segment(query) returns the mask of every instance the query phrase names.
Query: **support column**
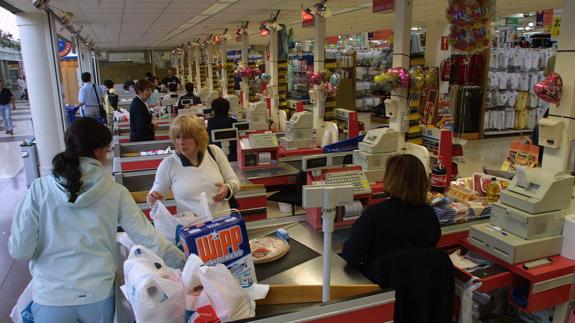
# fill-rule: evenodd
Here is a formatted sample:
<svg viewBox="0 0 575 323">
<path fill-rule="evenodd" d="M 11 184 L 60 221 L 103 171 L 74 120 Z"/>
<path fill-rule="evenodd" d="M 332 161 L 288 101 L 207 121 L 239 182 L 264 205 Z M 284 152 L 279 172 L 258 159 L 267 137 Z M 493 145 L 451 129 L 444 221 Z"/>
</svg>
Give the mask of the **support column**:
<svg viewBox="0 0 575 323">
<path fill-rule="evenodd" d="M 425 59 L 425 65 L 428 67 L 440 67 L 441 63 L 444 59 L 449 58 L 451 53 L 451 49 L 443 50 L 441 48 L 441 40 L 442 36 L 447 36 L 449 33 L 449 25 L 446 20 L 441 22 L 434 22 L 426 25 L 426 36 Z M 440 88 L 439 86 L 440 93 L 448 93 L 449 89 L 449 82 L 440 81 Z"/>
<path fill-rule="evenodd" d="M 200 55 L 201 53 L 200 48 L 196 47 L 197 48 L 194 48 L 195 69 L 196 71 L 196 82 L 195 86 L 198 91 L 202 88 L 201 76 L 200 61 Z"/>
<path fill-rule="evenodd" d="M 65 114 L 60 85 L 61 81 L 58 56 L 57 34 L 55 28 L 55 20 L 53 16 L 45 12 L 24 12 L 16 14 L 16 22 L 19 28 L 22 47 L 22 55 L 24 63 L 29 95 L 29 99 L 38 154 L 40 175 L 48 175 L 52 168 L 52 159 L 54 155 L 64 150 Z"/>
<path fill-rule="evenodd" d="M 241 40 L 242 41 L 241 48 L 241 66 L 245 67 L 249 67 L 249 35 L 242 35 Z M 242 77 L 242 86 L 241 84 L 243 107 L 248 109 L 249 103 L 249 79 L 246 77 Z"/>
<path fill-rule="evenodd" d="M 396 1 L 395 11 L 394 26 L 393 59 L 393 67 L 402 67 L 409 70 L 410 62 L 410 42 L 413 0 L 406 0 L 404 1 Z M 406 119 L 408 111 L 408 89 L 399 87 L 392 91 L 391 99 L 398 102 L 398 112 L 396 118 L 391 119 L 390 123 L 390 127 L 400 132 L 400 143 L 404 143 L 404 134 L 407 132 L 408 124 Z"/>
<path fill-rule="evenodd" d="M 548 119 L 560 121 L 563 125 L 563 130 L 560 148 L 556 149 L 545 147 L 542 163 L 542 167 L 547 169 L 575 171 L 573 168 L 575 162 L 575 120 L 575 65 L 572 64 L 575 59 L 575 19 L 563 19 L 561 23 L 561 32 L 559 38 L 555 66 L 555 71 L 560 74 L 563 81 L 563 92 L 561 100 L 559 104 L 550 104 Z M 563 1 L 563 17 L 571 17 L 575 16 L 575 1 Z M 570 158 L 574 160 L 570 162 Z"/>
<path fill-rule="evenodd" d="M 192 49 L 190 48 L 188 48 L 187 53 L 188 75 L 188 82 L 193 82 L 193 77 L 192 58 Z"/>
<path fill-rule="evenodd" d="M 269 86 L 272 90 L 267 92 L 270 97 L 271 105 L 271 117 L 273 130 L 279 130 L 279 104 L 278 87 L 279 83 L 278 66 L 278 54 L 279 50 L 278 41 L 278 31 L 270 31 L 270 38 L 269 49 L 270 53 L 269 66 L 269 73 L 271 78 Z"/>
<path fill-rule="evenodd" d="M 324 69 L 325 57 L 325 18 L 320 16 L 315 16 L 314 19 L 314 72 L 319 72 Z M 313 109 L 314 121 L 314 128 L 317 129 L 317 138 L 321 139 L 323 135 L 325 107 L 324 93 L 321 85 L 313 85 L 317 95 Z"/>
<path fill-rule="evenodd" d="M 176 53 L 172 56 L 174 57 L 175 67 L 175 75 L 179 78 L 181 78 L 180 69 L 180 64 L 179 55 L 180 54 Z"/>
<path fill-rule="evenodd" d="M 224 97 L 228 95 L 228 86 L 227 65 L 227 42 L 224 38 L 223 40 L 222 38 L 220 47 L 221 53 L 221 64 L 222 68 L 221 75 L 222 79 L 221 82 L 222 90 L 222 94 Z"/>
<path fill-rule="evenodd" d="M 207 83 L 210 93 L 214 90 L 213 85 L 213 68 L 212 64 L 213 58 L 212 56 L 213 52 L 212 50 L 214 45 L 208 44 L 205 49 L 206 51 L 206 55 L 207 63 L 206 61 L 207 67 Z"/>
</svg>

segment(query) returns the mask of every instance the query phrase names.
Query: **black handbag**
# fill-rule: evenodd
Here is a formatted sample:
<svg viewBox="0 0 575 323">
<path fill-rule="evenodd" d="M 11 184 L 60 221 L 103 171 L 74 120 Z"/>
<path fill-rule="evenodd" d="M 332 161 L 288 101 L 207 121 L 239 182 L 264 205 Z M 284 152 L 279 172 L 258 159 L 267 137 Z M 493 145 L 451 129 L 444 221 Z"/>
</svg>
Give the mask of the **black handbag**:
<svg viewBox="0 0 575 323">
<path fill-rule="evenodd" d="M 96 89 L 96 85 L 94 84 L 93 83 L 93 88 L 97 99 L 99 110 L 99 116 L 107 120 L 107 113 L 102 104 L 100 101 L 98 93 Z"/>
</svg>

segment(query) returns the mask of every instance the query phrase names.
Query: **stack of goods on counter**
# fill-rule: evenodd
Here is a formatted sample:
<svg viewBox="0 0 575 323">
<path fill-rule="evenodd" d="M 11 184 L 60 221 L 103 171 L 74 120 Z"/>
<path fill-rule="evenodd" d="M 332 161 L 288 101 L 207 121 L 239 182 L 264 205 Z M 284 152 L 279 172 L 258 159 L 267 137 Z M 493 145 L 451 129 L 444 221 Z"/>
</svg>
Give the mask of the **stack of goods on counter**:
<svg viewBox="0 0 575 323">
<path fill-rule="evenodd" d="M 437 216 L 441 226 L 464 222 L 485 217 L 490 213 L 490 207 L 483 197 L 480 196 L 472 190 L 462 186 L 452 184 L 445 194 L 437 193 L 429 193 L 428 198 Z"/>
</svg>

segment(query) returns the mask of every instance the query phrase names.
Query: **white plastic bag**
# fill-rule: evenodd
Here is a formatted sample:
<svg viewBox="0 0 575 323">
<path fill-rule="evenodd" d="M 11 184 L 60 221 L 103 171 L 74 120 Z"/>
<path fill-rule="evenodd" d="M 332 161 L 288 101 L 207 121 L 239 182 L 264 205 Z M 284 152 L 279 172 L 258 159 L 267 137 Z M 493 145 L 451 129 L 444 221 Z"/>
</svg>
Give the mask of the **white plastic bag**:
<svg viewBox="0 0 575 323">
<path fill-rule="evenodd" d="M 179 270 L 173 269 L 166 266 L 162 259 L 146 248 L 136 244 L 131 250 L 128 258 L 124 263 L 124 268 L 125 284 L 121 288 L 132 307 L 137 323 L 153 323 L 157 322 L 176 323 L 184 322 L 185 312 L 184 291 Z"/>
<path fill-rule="evenodd" d="M 121 121 L 128 121 L 130 116 L 129 112 L 125 109 L 119 109 L 115 111 L 114 112 L 114 120 Z"/>
<path fill-rule="evenodd" d="M 182 282 L 186 291 L 186 309 L 190 316 L 188 320 L 189 323 L 200 322 L 219 321 L 224 322 L 253 317 L 255 314 L 255 302 L 251 300 L 246 290 L 242 288 L 230 272 L 222 263 L 215 266 L 204 266 L 201 260 L 197 255 L 191 254 L 187 261 L 182 274 Z"/>
<path fill-rule="evenodd" d="M 11 310 L 10 317 L 14 323 L 33 323 L 34 321 L 31 308 L 33 303 L 32 299 L 33 295 L 32 285 L 32 281 L 30 281 L 22 293 L 19 297 L 16 304 Z"/>
<path fill-rule="evenodd" d="M 191 212 L 187 212 L 180 216 L 171 214 L 161 201 L 156 201 L 152 207 L 150 214 L 151 217 L 154 221 L 155 228 L 169 241 L 177 245 L 179 241 L 179 236 L 177 233 L 179 227 L 183 227 L 188 225 L 199 224 L 207 221 L 204 217 L 198 216 Z"/>
<path fill-rule="evenodd" d="M 472 323 L 472 314 L 473 296 L 473 292 L 479 288 L 483 283 L 474 279 L 471 279 L 465 283 L 461 296 L 460 315 L 459 323 Z"/>
</svg>

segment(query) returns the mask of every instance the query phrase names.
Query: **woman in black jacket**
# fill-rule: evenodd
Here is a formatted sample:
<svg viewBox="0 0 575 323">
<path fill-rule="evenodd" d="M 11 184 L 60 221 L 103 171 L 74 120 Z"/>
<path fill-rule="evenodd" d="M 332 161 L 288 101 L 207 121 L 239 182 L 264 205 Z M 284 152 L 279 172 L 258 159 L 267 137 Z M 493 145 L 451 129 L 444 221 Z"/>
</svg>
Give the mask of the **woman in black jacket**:
<svg viewBox="0 0 575 323">
<path fill-rule="evenodd" d="M 131 142 L 155 140 L 155 134 L 154 130 L 156 127 L 152 115 L 146 102 L 152 93 L 153 87 L 152 83 L 147 80 L 143 79 L 137 82 L 135 86 L 137 96 L 132 101 L 130 108 L 130 140 Z"/>
<path fill-rule="evenodd" d="M 384 190 L 390 198 L 384 202 L 368 207 L 353 225 L 351 237 L 345 242 L 342 252 L 342 256 L 349 263 L 357 267 L 365 274 L 369 276 L 377 276 L 377 258 L 383 254 L 400 250 L 435 247 L 441 237 L 440 226 L 432 207 L 425 203 L 429 186 L 429 181 L 425 168 L 419 159 L 412 155 L 406 155 L 399 154 L 388 158 L 383 182 Z M 374 280 L 378 277 L 368 277 Z"/>
<path fill-rule="evenodd" d="M 237 120 L 229 116 L 230 104 L 228 100 L 220 97 L 212 101 L 211 107 L 214 113 L 214 116 L 208 120 L 207 126 L 208 134 L 210 137 L 210 142 L 217 145 L 221 148 L 221 143 L 215 143 L 211 142 L 211 130 L 233 128 L 233 124 L 237 122 Z M 237 161 L 237 148 L 236 141 L 230 141 L 228 161 Z"/>
</svg>

